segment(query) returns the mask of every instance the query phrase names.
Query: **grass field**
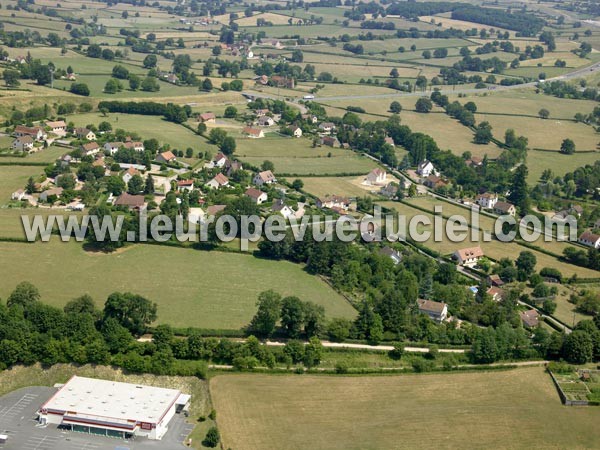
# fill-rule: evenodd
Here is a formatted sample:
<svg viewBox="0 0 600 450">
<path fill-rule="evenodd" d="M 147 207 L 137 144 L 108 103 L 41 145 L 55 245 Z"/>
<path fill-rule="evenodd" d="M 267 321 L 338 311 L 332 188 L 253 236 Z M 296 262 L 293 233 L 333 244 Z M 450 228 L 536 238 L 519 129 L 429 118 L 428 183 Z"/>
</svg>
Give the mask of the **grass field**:
<svg viewBox="0 0 600 450">
<path fill-rule="evenodd" d="M 304 177 L 300 179 L 304 182 L 304 190 L 313 195 L 320 197 L 328 195 L 339 195 L 351 197 L 361 196 L 365 196 L 369 194 L 369 190 L 360 185 L 361 181 L 364 177 Z"/>
<path fill-rule="evenodd" d="M 10 201 L 11 193 L 19 189 L 24 189 L 28 179 L 31 176 L 37 177 L 41 173 L 43 172 L 43 167 L 33 166 L 0 166 L 0 205 L 5 204 Z"/>
<path fill-rule="evenodd" d="M 275 376 L 259 374 L 224 375 L 211 378 L 210 387 L 224 446 L 239 450 L 302 449 L 370 449 L 393 448 L 427 449 L 436 448 L 504 448 L 519 449 L 568 448 L 573 449 L 598 448 L 600 439 L 595 427 L 600 419 L 600 408 L 567 408 L 562 406 L 557 393 L 548 375 L 540 368 L 524 368 L 511 371 L 366 377 Z"/>
<path fill-rule="evenodd" d="M 184 150 L 191 146 L 194 150 L 194 155 L 199 151 L 209 151 L 216 153 L 216 147 L 210 144 L 202 137 L 196 134 L 184 127 L 165 120 L 158 116 L 150 116 L 130 114 L 110 113 L 107 117 L 103 117 L 100 113 L 91 113 L 87 114 L 80 114 L 69 116 L 69 120 L 72 120 L 76 126 L 84 126 L 91 123 L 96 125 L 103 121 L 107 121 L 111 123 L 114 129 L 121 128 L 127 131 L 135 132 L 139 134 L 143 140 L 153 138 L 157 139 L 161 144 L 166 143 L 170 144 L 174 148 Z"/>
<path fill-rule="evenodd" d="M 237 329 L 248 324 L 256 309 L 257 293 L 271 288 L 285 295 L 296 295 L 302 299 L 323 305 L 330 317 L 354 317 L 355 310 L 323 281 L 304 272 L 301 266 L 287 262 L 276 262 L 233 253 L 209 252 L 150 245 L 135 245 L 114 254 L 98 254 L 85 252 L 78 243 L 52 242 L 44 244 L 0 243 L 0 270 L 3 274 L 0 285 L 0 297 L 5 299 L 19 282 L 29 280 L 40 289 L 43 301 L 59 307 L 80 294 L 89 293 L 100 307 L 110 293 L 117 291 L 131 291 L 144 296 L 158 303 L 158 321 L 180 327 L 194 326 L 205 328 Z"/>
</svg>

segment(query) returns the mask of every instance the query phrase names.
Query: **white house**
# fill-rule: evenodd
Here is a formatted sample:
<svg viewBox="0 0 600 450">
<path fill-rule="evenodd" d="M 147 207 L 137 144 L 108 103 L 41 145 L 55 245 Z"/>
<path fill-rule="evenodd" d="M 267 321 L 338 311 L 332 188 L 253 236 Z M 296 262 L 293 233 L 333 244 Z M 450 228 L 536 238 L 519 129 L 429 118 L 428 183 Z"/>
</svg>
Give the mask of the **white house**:
<svg viewBox="0 0 600 450">
<path fill-rule="evenodd" d="M 33 139 L 37 141 L 41 141 L 46 139 L 47 135 L 41 127 L 28 127 L 20 125 L 17 125 L 14 131 L 14 135 L 17 137 L 29 136 Z"/>
<path fill-rule="evenodd" d="M 481 194 L 477 195 L 476 200 L 477 204 L 483 208 L 493 209 L 496 205 L 498 201 L 498 197 L 497 194 L 493 193 L 486 193 L 488 192 Z"/>
<path fill-rule="evenodd" d="M 296 216 L 294 210 L 285 204 L 282 199 L 278 199 L 274 201 L 271 209 L 273 213 L 278 213 L 282 215 L 285 219 L 287 219 L 292 216 Z"/>
<path fill-rule="evenodd" d="M 264 132 L 262 129 L 258 129 L 250 127 L 245 127 L 242 132 L 245 135 L 250 138 L 264 138 Z"/>
<path fill-rule="evenodd" d="M 586 246 L 596 248 L 596 249 L 600 248 L 600 235 L 592 233 L 590 230 L 587 230 L 581 234 L 578 239 L 579 243 Z"/>
<path fill-rule="evenodd" d="M 258 185 L 256 186 L 261 186 L 264 184 L 271 184 L 276 182 L 277 181 L 274 175 L 271 170 L 267 170 L 258 173 L 254 176 L 253 180 L 253 184 Z"/>
<path fill-rule="evenodd" d="M 224 175 L 220 173 L 208 182 L 207 181 L 206 186 L 212 189 L 218 189 L 222 187 L 226 187 L 229 183 L 229 179 Z"/>
<path fill-rule="evenodd" d="M 94 132 L 84 127 L 80 128 L 76 128 L 74 131 L 75 136 L 76 135 L 78 139 L 85 139 L 90 141 L 94 141 L 96 140 L 96 136 Z"/>
<path fill-rule="evenodd" d="M 384 185 L 386 182 L 387 174 L 385 170 L 379 168 L 375 168 L 367 175 L 362 184 L 369 185 Z"/>
<path fill-rule="evenodd" d="M 223 168 L 228 162 L 228 160 L 227 156 L 220 152 L 213 158 L 212 162 L 212 166 L 214 167 Z"/>
<path fill-rule="evenodd" d="M 261 126 L 270 127 L 268 126 L 273 126 L 275 123 L 272 117 L 264 115 L 258 118 L 258 125 Z"/>
<path fill-rule="evenodd" d="M 18 137 L 12 142 L 11 147 L 12 149 L 27 152 L 32 150 L 33 148 L 33 142 L 34 142 L 32 137 L 28 135 Z"/>
<path fill-rule="evenodd" d="M 447 317 L 448 311 L 446 303 L 433 301 L 422 299 L 418 299 L 417 302 L 419 311 L 424 314 L 426 314 L 432 319 L 436 321 L 440 322 L 444 321 Z"/>
<path fill-rule="evenodd" d="M 424 178 L 426 178 L 430 176 L 431 175 L 436 173 L 435 168 L 431 162 L 427 160 L 425 160 L 418 165 L 417 170 L 417 174 Z"/>
<path fill-rule="evenodd" d="M 122 177 L 122 179 L 126 184 L 136 175 L 140 175 L 141 177 L 141 173 L 136 169 L 132 167 L 129 167 L 125 172 Z"/>
<path fill-rule="evenodd" d="M 266 193 L 254 188 L 250 188 L 248 189 L 247 189 L 244 195 L 250 198 L 255 204 L 259 205 L 263 203 L 268 200 L 268 197 Z"/>
<path fill-rule="evenodd" d="M 146 149 L 145 148 L 142 142 L 136 141 L 128 141 L 123 144 L 123 146 L 127 149 L 132 149 L 138 152 L 142 152 Z"/>
<path fill-rule="evenodd" d="M 106 142 L 103 147 L 105 151 L 113 155 L 120 149 L 123 144 L 122 142 Z"/>
<path fill-rule="evenodd" d="M 46 121 L 45 123 L 46 127 L 49 127 L 51 132 L 58 136 L 65 136 L 66 134 L 67 129 L 67 125 L 64 120 L 61 120 L 57 121 Z"/>
<path fill-rule="evenodd" d="M 288 129 L 290 129 L 291 133 L 292 136 L 298 138 L 302 137 L 302 135 L 303 133 L 301 128 L 297 126 L 292 126 Z"/>
<path fill-rule="evenodd" d="M 335 124 L 331 122 L 323 122 L 319 125 L 319 129 L 323 132 L 328 133 L 330 133 L 336 129 Z"/>
<path fill-rule="evenodd" d="M 468 248 L 458 250 L 454 253 L 454 257 L 458 262 L 459 265 L 469 267 L 473 267 L 477 264 L 480 259 L 484 257 L 484 253 L 480 246 Z"/>
<path fill-rule="evenodd" d="M 97 154 L 100 150 L 100 149 L 99 145 L 95 142 L 88 142 L 90 143 L 86 143 L 81 146 L 82 154 L 85 156 L 93 156 Z"/>
<path fill-rule="evenodd" d="M 156 157 L 156 161 L 160 162 L 161 163 L 170 163 L 176 161 L 176 157 L 175 156 L 171 151 L 166 151 L 162 153 L 161 153 Z"/>
<path fill-rule="evenodd" d="M 177 183 L 177 189 L 181 192 L 186 191 L 190 192 L 194 190 L 194 180 L 178 180 Z"/>
<path fill-rule="evenodd" d="M 21 201 L 23 200 L 26 194 L 24 190 L 23 189 L 19 189 L 11 194 L 11 198 L 12 200 Z"/>
</svg>

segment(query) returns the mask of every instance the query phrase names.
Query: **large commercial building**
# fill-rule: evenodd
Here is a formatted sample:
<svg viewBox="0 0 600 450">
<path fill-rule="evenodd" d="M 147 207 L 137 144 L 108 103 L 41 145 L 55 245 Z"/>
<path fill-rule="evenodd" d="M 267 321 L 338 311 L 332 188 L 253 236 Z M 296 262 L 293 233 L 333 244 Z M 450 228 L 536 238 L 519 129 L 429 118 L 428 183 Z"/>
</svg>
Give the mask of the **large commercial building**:
<svg viewBox="0 0 600 450">
<path fill-rule="evenodd" d="M 189 405 L 190 397 L 177 390 L 74 376 L 65 384 L 39 409 L 39 422 L 43 424 L 55 424 L 67 427 L 75 431 L 125 438 L 132 438 L 136 436 L 144 436 L 150 439 L 161 439 L 168 430 L 168 424 L 175 414 Z"/>
</svg>

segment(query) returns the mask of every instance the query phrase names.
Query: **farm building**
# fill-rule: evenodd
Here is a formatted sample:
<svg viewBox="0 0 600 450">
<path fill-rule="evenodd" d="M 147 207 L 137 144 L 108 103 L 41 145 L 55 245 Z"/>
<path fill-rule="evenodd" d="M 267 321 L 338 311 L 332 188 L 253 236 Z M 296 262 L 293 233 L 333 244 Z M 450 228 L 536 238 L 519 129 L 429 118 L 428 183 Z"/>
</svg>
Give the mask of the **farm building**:
<svg viewBox="0 0 600 450">
<path fill-rule="evenodd" d="M 41 424 L 55 424 L 69 427 L 76 431 L 115 437 L 130 438 L 134 436 L 144 436 L 150 439 L 160 440 L 168 430 L 169 423 L 175 414 L 186 408 L 190 401 L 190 396 L 183 394 L 178 390 L 162 388 L 74 376 L 58 390 L 54 396 L 41 406 L 38 419 Z"/>
</svg>

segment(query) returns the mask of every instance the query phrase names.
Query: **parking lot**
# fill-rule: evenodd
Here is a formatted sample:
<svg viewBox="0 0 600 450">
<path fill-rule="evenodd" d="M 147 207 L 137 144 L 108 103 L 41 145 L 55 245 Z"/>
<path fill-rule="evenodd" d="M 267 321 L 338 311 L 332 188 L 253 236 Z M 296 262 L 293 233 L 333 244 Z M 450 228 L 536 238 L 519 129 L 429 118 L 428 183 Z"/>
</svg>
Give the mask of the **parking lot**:
<svg viewBox="0 0 600 450">
<path fill-rule="evenodd" d="M 184 416 L 176 415 L 169 425 L 169 430 L 161 441 L 152 441 L 142 437 L 129 441 L 62 430 L 53 425 L 41 426 L 36 420 L 36 410 L 56 392 L 56 388 L 42 387 L 29 387 L 12 392 L 0 398 L 0 434 L 9 435 L 6 443 L 0 445 L 0 449 L 31 450 L 134 450 L 155 449 L 176 450 L 186 448 L 182 443 L 192 430 L 193 425 L 186 422 Z"/>
</svg>

